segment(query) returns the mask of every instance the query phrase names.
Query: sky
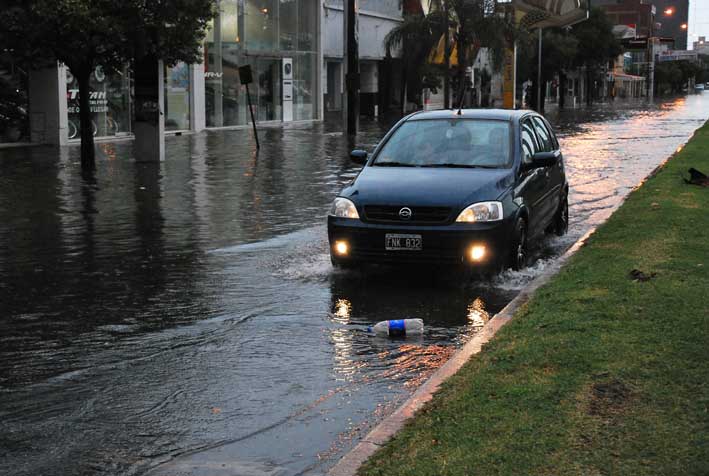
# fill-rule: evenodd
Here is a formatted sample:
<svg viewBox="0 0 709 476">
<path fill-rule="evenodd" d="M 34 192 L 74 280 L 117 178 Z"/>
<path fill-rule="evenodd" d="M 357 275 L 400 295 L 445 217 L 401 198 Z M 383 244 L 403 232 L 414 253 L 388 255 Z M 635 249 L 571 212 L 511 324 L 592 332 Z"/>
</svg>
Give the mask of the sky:
<svg viewBox="0 0 709 476">
<path fill-rule="evenodd" d="M 689 14 L 688 37 L 688 48 L 691 48 L 692 43 L 697 40 L 699 36 L 705 36 L 709 40 L 709 0 L 689 0 Z"/>
</svg>

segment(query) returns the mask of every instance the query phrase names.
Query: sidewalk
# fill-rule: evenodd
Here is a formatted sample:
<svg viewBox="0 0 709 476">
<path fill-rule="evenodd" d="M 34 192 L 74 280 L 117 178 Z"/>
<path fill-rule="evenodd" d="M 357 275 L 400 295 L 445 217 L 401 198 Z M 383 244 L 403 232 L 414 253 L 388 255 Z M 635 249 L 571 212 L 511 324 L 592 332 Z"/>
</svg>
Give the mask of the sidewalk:
<svg viewBox="0 0 709 476">
<path fill-rule="evenodd" d="M 690 166 L 709 173 L 709 124 L 704 125 L 680 153 L 676 154 L 657 175 L 649 179 L 587 242 L 562 271 L 529 302 L 483 351 L 464 366 L 414 419 L 359 470 L 362 475 L 585 474 L 664 475 L 709 474 L 709 365 L 709 303 L 705 300 L 709 282 L 709 189 L 685 184 L 680 177 Z"/>
</svg>

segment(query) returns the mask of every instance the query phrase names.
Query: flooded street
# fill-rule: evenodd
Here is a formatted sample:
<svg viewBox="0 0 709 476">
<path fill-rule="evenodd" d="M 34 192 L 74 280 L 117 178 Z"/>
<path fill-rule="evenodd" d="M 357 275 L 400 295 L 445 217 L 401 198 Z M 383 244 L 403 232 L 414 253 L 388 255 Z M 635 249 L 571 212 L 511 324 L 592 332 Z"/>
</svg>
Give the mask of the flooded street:
<svg viewBox="0 0 709 476">
<path fill-rule="evenodd" d="M 603 221 L 641 179 L 674 152 L 709 116 L 709 93 L 661 102 L 654 106 L 620 104 L 549 115 L 562 144 L 570 186 L 570 234 L 547 240 L 536 253 L 537 261 L 522 272 L 505 272 L 488 283 L 465 283 L 449 277 L 381 270 L 365 274 L 333 270 L 329 261 L 325 217 L 334 195 L 358 172 L 337 124 L 323 123 L 261 130 L 261 153 L 255 153 L 250 131 L 218 131 L 167 138 L 165 163 L 135 163 L 130 142 L 100 144 L 96 174 L 81 174 L 78 145 L 60 150 L 40 147 L 0 150 L 0 422 L 0 475 L 177 475 L 183 464 L 208 465 L 242 475 L 321 474 L 399 404 L 526 284 L 591 227 Z M 365 328 L 381 319 L 421 317 L 426 325 L 423 337 L 399 342 L 370 336 Z M 367 122 L 355 145 L 371 150 L 389 124 Z"/>
</svg>

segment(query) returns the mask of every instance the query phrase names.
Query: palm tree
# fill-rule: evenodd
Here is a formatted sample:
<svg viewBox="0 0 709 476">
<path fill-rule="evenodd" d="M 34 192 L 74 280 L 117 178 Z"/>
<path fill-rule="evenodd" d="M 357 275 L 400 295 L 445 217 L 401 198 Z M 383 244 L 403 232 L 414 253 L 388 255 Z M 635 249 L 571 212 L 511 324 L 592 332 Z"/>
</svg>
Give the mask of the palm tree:
<svg viewBox="0 0 709 476">
<path fill-rule="evenodd" d="M 510 45 L 517 33 L 513 18 L 509 15 L 500 13 L 496 7 L 496 0 L 448 0 L 457 24 L 454 36 L 457 47 L 457 82 L 459 86 L 455 104 L 462 104 L 464 91 L 462 87 L 464 83 L 466 66 L 476 58 L 481 48 L 486 47 L 493 61 L 493 68 L 497 70 L 501 67 L 505 51 Z"/>
<path fill-rule="evenodd" d="M 392 51 L 400 48 L 402 60 L 402 86 L 401 93 L 402 115 L 405 111 L 405 105 L 411 90 L 415 90 L 414 86 L 420 86 L 429 65 L 427 59 L 431 50 L 438 42 L 443 32 L 445 22 L 441 10 L 431 10 L 427 15 L 422 13 L 405 14 L 403 22 L 389 32 L 386 37 L 384 45 L 389 57 Z"/>
</svg>

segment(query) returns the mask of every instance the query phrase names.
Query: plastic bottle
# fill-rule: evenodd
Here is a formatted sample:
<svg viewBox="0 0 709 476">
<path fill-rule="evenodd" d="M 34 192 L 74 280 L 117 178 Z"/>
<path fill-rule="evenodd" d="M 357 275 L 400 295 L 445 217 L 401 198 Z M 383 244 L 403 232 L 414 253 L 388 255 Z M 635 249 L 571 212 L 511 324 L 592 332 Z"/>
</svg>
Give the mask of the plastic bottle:
<svg viewBox="0 0 709 476">
<path fill-rule="evenodd" d="M 423 320 L 418 318 L 413 319 L 389 320 L 380 322 L 368 328 L 368 330 L 380 336 L 397 337 L 402 337 L 414 335 L 419 335 L 423 334 Z"/>
</svg>

